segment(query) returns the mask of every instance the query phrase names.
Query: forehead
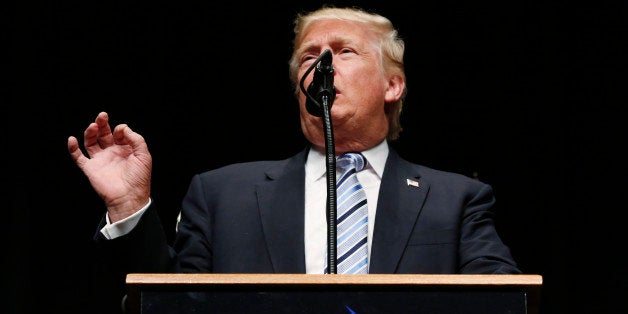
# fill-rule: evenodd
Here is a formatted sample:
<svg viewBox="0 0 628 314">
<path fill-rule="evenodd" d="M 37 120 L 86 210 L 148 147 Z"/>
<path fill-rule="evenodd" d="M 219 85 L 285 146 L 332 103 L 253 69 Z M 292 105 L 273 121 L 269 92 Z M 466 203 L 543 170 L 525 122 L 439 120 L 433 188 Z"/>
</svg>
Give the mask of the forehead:
<svg viewBox="0 0 628 314">
<path fill-rule="evenodd" d="M 360 22 L 336 19 L 326 19 L 313 22 L 304 30 L 300 46 L 315 46 L 333 43 L 344 42 L 358 42 L 375 40 L 375 33 L 365 24 Z"/>
</svg>

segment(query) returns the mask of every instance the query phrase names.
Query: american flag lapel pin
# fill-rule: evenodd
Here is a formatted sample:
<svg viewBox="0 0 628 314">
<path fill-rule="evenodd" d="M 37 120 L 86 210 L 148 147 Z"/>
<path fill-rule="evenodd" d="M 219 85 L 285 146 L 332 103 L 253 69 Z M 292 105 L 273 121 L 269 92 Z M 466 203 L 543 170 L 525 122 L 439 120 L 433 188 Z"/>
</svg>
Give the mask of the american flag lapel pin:
<svg viewBox="0 0 628 314">
<path fill-rule="evenodd" d="M 407 179 L 407 184 L 408 186 L 419 187 L 419 182 L 411 179 Z"/>
</svg>

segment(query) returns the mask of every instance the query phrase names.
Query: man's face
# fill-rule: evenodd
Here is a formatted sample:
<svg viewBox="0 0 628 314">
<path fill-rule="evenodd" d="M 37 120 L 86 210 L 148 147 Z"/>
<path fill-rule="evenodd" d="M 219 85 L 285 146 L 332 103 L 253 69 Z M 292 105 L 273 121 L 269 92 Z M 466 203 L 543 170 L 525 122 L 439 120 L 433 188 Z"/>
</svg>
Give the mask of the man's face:
<svg viewBox="0 0 628 314">
<path fill-rule="evenodd" d="M 331 108 L 331 114 L 337 154 L 347 151 L 359 151 L 370 148 L 383 140 L 388 132 L 388 123 L 385 113 L 385 104 L 395 100 L 396 93 L 390 91 L 389 79 L 382 66 L 381 54 L 376 37 L 364 24 L 339 20 L 321 20 L 313 23 L 306 31 L 298 51 L 299 69 L 299 79 L 325 49 L 332 50 L 334 73 L 334 84 L 336 91 L 336 96 Z M 325 144 L 321 118 L 309 114 L 305 107 L 306 95 L 299 91 L 299 100 L 302 129 L 306 138 L 316 147 L 322 150 Z M 313 76 L 312 71 L 303 86 L 309 86 Z"/>
</svg>

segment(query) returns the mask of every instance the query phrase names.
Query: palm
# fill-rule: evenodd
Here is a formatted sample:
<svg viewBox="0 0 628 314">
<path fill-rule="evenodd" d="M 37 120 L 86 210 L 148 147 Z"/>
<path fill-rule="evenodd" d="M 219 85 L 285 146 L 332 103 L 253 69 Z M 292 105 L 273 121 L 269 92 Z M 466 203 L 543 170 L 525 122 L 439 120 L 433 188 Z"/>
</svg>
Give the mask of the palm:
<svg viewBox="0 0 628 314">
<path fill-rule="evenodd" d="M 149 187 L 150 182 L 151 163 L 150 156 L 146 153 L 134 154 L 130 145 L 115 145 L 90 153 L 91 158 L 83 166 L 83 170 L 95 190 L 103 199 L 108 204 L 112 203 L 130 196 L 134 193 L 144 193 Z"/>
</svg>

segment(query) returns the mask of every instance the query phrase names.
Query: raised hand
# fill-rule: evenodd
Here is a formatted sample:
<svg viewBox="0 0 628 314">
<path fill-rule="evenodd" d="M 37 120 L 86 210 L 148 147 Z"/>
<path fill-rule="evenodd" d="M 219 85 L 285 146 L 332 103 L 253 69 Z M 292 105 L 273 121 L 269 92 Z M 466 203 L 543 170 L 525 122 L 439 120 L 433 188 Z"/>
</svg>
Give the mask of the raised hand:
<svg viewBox="0 0 628 314">
<path fill-rule="evenodd" d="M 136 212 L 148 203 L 150 196 L 150 189 L 152 165 L 152 159 L 143 136 L 135 132 L 126 124 L 119 124 L 112 130 L 109 124 L 109 118 L 107 112 L 100 112 L 94 121 L 85 129 L 83 143 L 87 156 L 83 152 L 76 137 L 70 136 L 67 143 L 69 153 L 74 161 L 87 177 L 95 191 L 104 201 L 107 208 L 110 221 L 115 222 L 125 218 Z"/>
</svg>

